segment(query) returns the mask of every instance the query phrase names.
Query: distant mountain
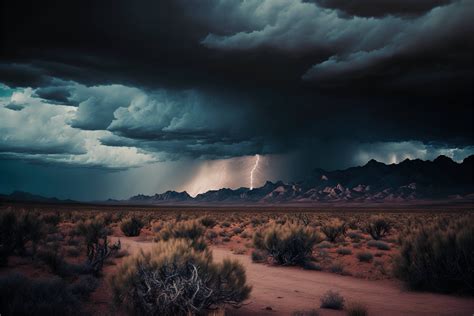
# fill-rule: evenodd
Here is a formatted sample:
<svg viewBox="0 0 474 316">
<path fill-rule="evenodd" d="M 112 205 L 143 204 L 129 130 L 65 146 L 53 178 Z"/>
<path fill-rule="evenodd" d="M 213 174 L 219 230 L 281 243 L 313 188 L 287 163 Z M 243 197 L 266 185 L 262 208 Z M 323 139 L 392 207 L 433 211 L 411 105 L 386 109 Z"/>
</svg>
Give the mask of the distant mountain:
<svg viewBox="0 0 474 316">
<path fill-rule="evenodd" d="M 315 169 L 302 181 L 290 183 L 268 181 L 261 187 L 251 190 L 247 188 L 210 190 L 193 198 L 186 192 L 168 191 L 164 193 L 149 196 L 140 194 L 125 200 L 110 200 L 92 203 L 113 204 L 125 204 L 170 205 L 181 204 L 186 205 L 233 204 L 328 203 L 344 203 L 348 202 L 373 203 L 385 202 L 389 203 L 412 202 L 423 200 L 441 200 L 466 201 L 470 203 L 474 202 L 474 187 L 473 172 L 474 154 L 464 159 L 462 163 L 458 163 L 445 156 L 440 156 L 433 161 L 411 160 L 407 159 L 398 164 L 385 164 L 371 159 L 365 166 L 348 168 L 344 170 L 328 171 L 321 169 Z M 71 200 L 60 200 L 56 198 L 49 198 L 20 191 L 16 191 L 8 195 L 0 195 L 0 201 L 15 201 L 49 203 L 79 203 Z"/>
<path fill-rule="evenodd" d="M 247 188 L 212 190 L 198 195 L 194 198 L 190 197 L 186 192 L 179 192 L 170 191 L 152 196 L 137 195 L 127 201 L 132 202 L 159 203 L 215 204 L 280 203 L 350 202 L 403 202 L 421 200 L 454 199 L 465 199 L 472 200 L 474 196 L 473 166 L 474 156 L 467 157 L 462 163 L 457 163 L 445 156 L 440 156 L 433 161 L 411 160 L 407 159 L 399 164 L 385 164 L 371 159 L 365 166 L 349 168 L 344 170 L 328 171 L 321 169 L 316 169 L 303 181 L 292 183 L 286 183 L 279 181 L 275 183 L 268 181 L 261 187 L 251 190 Z"/>
<path fill-rule="evenodd" d="M 14 202 L 19 201 L 24 202 L 47 203 L 51 204 L 64 203 L 79 203 L 79 202 L 72 200 L 69 199 L 63 200 L 53 197 L 45 197 L 38 195 L 32 194 L 27 192 L 19 191 L 15 191 L 10 194 L 0 194 L 0 201 L 12 201 Z"/>
<path fill-rule="evenodd" d="M 152 196 L 143 195 L 141 194 L 131 197 L 131 198 L 127 200 L 131 202 L 146 203 L 167 202 L 184 202 L 191 201 L 192 197 L 186 192 L 167 191 L 164 193 L 160 194 L 156 194 Z"/>
</svg>

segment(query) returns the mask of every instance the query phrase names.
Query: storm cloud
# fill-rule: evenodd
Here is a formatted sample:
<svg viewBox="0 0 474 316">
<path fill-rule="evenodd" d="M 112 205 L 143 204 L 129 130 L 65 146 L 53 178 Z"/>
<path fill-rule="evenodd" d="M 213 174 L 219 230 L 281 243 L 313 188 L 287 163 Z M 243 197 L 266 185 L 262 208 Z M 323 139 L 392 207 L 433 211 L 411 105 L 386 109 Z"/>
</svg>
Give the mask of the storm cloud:
<svg viewBox="0 0 474 316">
<path fill-rule="evenodd" d="M 441 153 L 460 160 L 473 151 L 472 117 L 473 53 L 474 3 L 466 0 L 380 1 L 311 0 L 266 0 L 144 1 L 120 1 L 14 2 L 2 3 L 0 17 L 2 45 L 0 52 L 0 162 L 18 160 L 28 164 L 40 164 L 56 168 L 97 168 L 106 174 L 111 171 L 139 174 L 139 169 L 162 164 L 182 169 L 184 164 L 194 166 L 187 171 L 202 174 L 197 177 L 181 173 L 169 188 L 192 188 L 197 192 L 202 184 L 215 189 L 215 184 L 203 181 L 204 173 L 213 173 L 226 164 L 244 166 L 256 153 L 266 157 L 269 164 L 260 178 L 297 180 L 316 167 L 335 169 L 363 164 L 372 157 L 388 163 L 409 157 L 430 159 Z M 247 185 L 245 176 L 233 172 L 234 178 L 219 184 L 232 186 Z"/>
</svg>

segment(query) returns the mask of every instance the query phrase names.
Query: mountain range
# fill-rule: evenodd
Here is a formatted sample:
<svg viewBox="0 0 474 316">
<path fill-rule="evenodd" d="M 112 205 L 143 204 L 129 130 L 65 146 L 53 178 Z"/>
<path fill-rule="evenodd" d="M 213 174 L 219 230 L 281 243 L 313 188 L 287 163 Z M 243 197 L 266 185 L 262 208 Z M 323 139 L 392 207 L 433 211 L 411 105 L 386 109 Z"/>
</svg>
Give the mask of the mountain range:
<svg viewBox="0 0 474 316">
<path fill-rule="evenodd" d="M 462 163 L 458 163 L 445 156 L 440 156 L 433 161 L 413 160 L 407 159 L 397 164 L 385 164 L 371 159 L 365 166 L 348 168 L 344 170 L 328 171 L 321 169 L 316 169 L 304 180 L 292 183 L 285 183 L 281 181 L 273 182 L 268 181 L 261 187 L 251 190 L 247 188 L 210 190 L 193 198 L 186 192 L 169 191 L 151 196 L 139 195 L 130 198 L 128 202 L 150 203 L 154 204 L 167 203 L 182 203 L 199 204 L 228 203 L 232 204 L 247 203 L 304 203 L 327 202 L 399 202 L 420 200 L 453 199 L 466 199 L 471 200 L 474 196 L 473 166 L 474 154 L 464 159 Z"/>
<path fill-rule="evenodd" d="M 140 194 L 125 200 L 94 201 L 94 203 L 110 204 L 169 205 L 181 204 L 192 205 L 225 204 L 281 204 L 290 203 L 294 204 L 339 203 L 353 202 L 366 203 L 385 203 L 414 202 L 422 200 L 447 200 L 472 202 L 474 198 L 473 163 L 474 154 L 458 163 L 445 156 L 439 156 L 434 161 L 413 160 L 407 159 L 397 164 L 386 164 L 372 160 L 363 166 L 350 168 L 343 170 L 328 171 L 321 169 L 315 169 L 304 179 L 298 182 L 286 183 L 281 181 L 273 182 L 267 181 L 262 187 L 251 189 L 243 187 L 236 189 L 223 188 L 218 190 L 211 190 L 193 197 L 186 192 L 169 191 L 151 196 Z M 17 191 L 9 195 L 0 195 L 0 200 L 9 201 L 20 201 L 50 203 L 76 203 L 71 200 L 59 200 L 55 198 L 48 198 L 24 192 Z"/>
</svg>

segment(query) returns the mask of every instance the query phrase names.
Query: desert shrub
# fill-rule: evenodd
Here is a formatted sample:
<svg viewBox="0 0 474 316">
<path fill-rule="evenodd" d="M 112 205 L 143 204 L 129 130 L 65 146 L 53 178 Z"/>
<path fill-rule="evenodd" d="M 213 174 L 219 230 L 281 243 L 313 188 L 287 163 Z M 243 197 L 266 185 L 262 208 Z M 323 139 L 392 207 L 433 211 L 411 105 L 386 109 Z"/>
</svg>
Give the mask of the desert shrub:
<svg viewBox="0 0 474 316">
<path fill-rule="evenodd" d="M 137 236 L 139 235 L 142 228 L 143 228 L 144 224 L 139 218 L 135 217 L 131 217 L 121 221 L 120 227 L 125 236 L 131 237 L 133 236 Z"/>
<path fill-rule="evenodd" d="M 404 233 L 400 254 L 395 260 L 394 271 L 396 276 L 406 282 L 410 288 L 422 290 L 432 290 L 442 292 L 457 292 L 474 294 L 474 275 L 473 271 L 474 263 L 474 218 L 471 214 L 448 221 L 441 219 L 429 224 L 422 224 L 416 228 L 412 228 Z"/>
<path fill-rule="evenodd" d="M 206 310 L 224 304 L 229 304 L 238 307 L 248 296 L 251 290 L 246 284 L 246 277 L 244 268 L 236 261 L 225 260 L 221 263 L 213 263 L 211 251 L 197 251 L 192 248 L 189 240 L 181 239 L 173 239 L 166 242 L 158 242 L 150 252 L 146 253 L 142 252 L 132 257 L 127 258 L 116 274 L 112 277 L 111 281 L 115 302 L 119 304 L 123 304 L 136 314 L 145 315 L 183 315 L 198 314 Z"/>
<path fill-rule="evenodd" d="M 341 255 L 348 255 L 352 254 L 352 250 L 348 248 L 338 248 L 336 252 Z"/>
<path fill-rule="evenodd" d="M 368 262 L 372 261 L 373 258 L 373 254 L 369 252 L 359 252 L 358 254 L 357 252 L 357 257 L 360 262 Z"/>
<path fill-rule="evenodd" d="M 322 270 L 321 266 L 317 263 L 313 261 L 308 261 L 304 263 L 303 268 L 306 270 L 320 271 Z"/>
<path fill-rule="evenodd" d="M 356 232 L 349 232 L 348 231 L 347 236 L 350 238 L 354 241 L 356 242 L 360 241 L 363 237 L 362 235 Z"/>
<path fill-rule="evenodd" d="M 206 233 L 206 237 L 210 240 L 212 240 L 216 238 L 217 238 L 217 233 L 211 230 Z"/>
<path fill-rule="evenodd" d="M 230 227 L 231 225 L 231 223 L 226 221 L 225 221 L 221 223 L 221 227 Z"/>
<path fill-rule="evenodd" d="M 61 218 L 60 214 L 56 212 L 57 213 L 47 213 L 42 215 L 41 218 L 44 223 L 56 226 L 60 223 L 61 219 Z"/>
<path fill-rule="evenodd" d="M 351 302 L 353 303 L 349 303 L 346 309 L 347 313 L 348 316 L 367 316 L 368 314 L 368 308 L 365 304 L 358 302 Z"/>
<path fill-rule="evenodd" d="M 98 279 L 90 275 L 86 275 L 88 276 L 82 276 L 78 278 L 78 280 L 71 285 L 69 287 L 72 293 L 83 300 L 85 300 L 89 298 L 90 294 L 96 290 L 99 284 L 99 283 Z"/>
<path fill-rule="evenodd" d="M 295 311 L 290 315 L 294 316 L 319 316 L 319 312 L 315 309 L 310 309 L 312 310 L 307 310 Z"/>
<path fill-rule="evenodd" d="M 340 310 L 344 308 L 344 299 L 342 295 L 341 295 L 336 291 L 329 290 L 323 295 L 321 299 L 321 303 L 320 307 L 323 308 L 331 309 Z"/>
<path fill-rule="evenodd" d="M 260 263 L 265 262 L 268 256 L 268 253 L 264 251 L 260 250 L 253 250 L 251 254 L 251 258 L 253 262 L 256 262 Z"/>
<path fill-rule="evenodd" d="M 366 224 L 364 228 L 365 231 L 372 236 L 373 239 L 378 240 L 386 235 L 390 230 L 392 226 L 392 225 L 388 220 L 381 216 L 372 216 Z"/>
<path fill-rule="evenodd" d="M 76 228 L 78 233 L 84 237 L 87 247 L 87 254 L 86 269 L 97 275 L 101 273 L 105 260 L 110 257 L 120 250 L 121 246 L 120 240 L 115 244 L 109 245 L 107 236 L 108 236 L 109 231 L 104 222 L 100 220 L 94 219 L 93 220 L 81 221 Z"/>
<path fill-rule="evenodd" d="M 347 227 L 346 223 L 336 219 L 334 219 L 321 226 L 321 230 L 324 234 L 326 236 L 327 240 L 331 242 L 335 242 L 340 236 L 344 235 L 347 229 Z"/>
<path fill-rule="evenodd" d="M 33 254 L 36 250 L 38 242 L 42 239 L 45 234 L 44 225 L 38 215 L 30 212 L 21 212 L 20 214 L 16 214 L 12 211 L 8 211 L 0 214 L 0 264 L 5 263 L 9 255 L 16 251 L 22 256 L 25 252 L 25 247 L 30 241 L 31 243 Z"/>
<path fill-rule="evenodd" d="M 388 243 L 378 240 L 371 240 L 367 242 L 367 245 L 370 247 L 375 247 L 380 250 L 390 250 L 390 245 Z"/>
<path fill-rule="evenodd" d="M 267 251 L 270 257 L 274 259 L 276 263 L 283 265 L 303 265 L 311 256 L 314 245 L 321 241 L 321 237 L 313 230 L 302 225 L 287 223 L 283 225 L 277 224 L 273 224 L 265 229 L 257 231 L 254 235 L 253 241 L 256 248 Z"/>
<path fill-rule="evenodd" d="M 46 280 L 35 280 L 29 279 L 19 274 L 13 274 L 0 277 L 0 310 L 2 314 L 7 316 L 12 315 L 82 315 L 81 308 L 79 299 L 73 294 L 68 286 L 60 278 L 54 278 Z"/>
<path fill-rule="evenodd" d="M 61 255 L 57 250 L 53 249 L 42 249 L 37 253 L 38 258 L 42 261 L 50 268 L 51 272 L 60 276 L 65 276 L 69 274 L 68 267 L 67 263 L 66 263 Z"/>
<path fill-rule="evenodd" d="M 327 248 L 331 248 L 335 246 L 331 242 L 325 241 L 323 241 L 321 242 L 317 245 L 317 248 L 323 249 Z"/>
<path fill-rule="evenodd" d="M 198 220 L 188 220 L 174 223 L 170 223 L 163 228 L 155 237 L 155 241 L 167 241 L 171 239 L 186 239 L 190 240 L 193 247 L 198 250 L 202 250 L 206 249 L 207 245 L 202 237 L 205 230 L 204 226 L 200 224 Z"/>
<path fill-rule="evenodd" d="M 339 262 L 335 262 L 337 263 L 333 263 L 329 268 L 330 272 L 337 274 L 344 274 L 344 269 L 343 265 Z"/>
<path fill-rule="evenodd" d="M 212 228 L 213 227 L 217 224 L 216 220 L 209 216 L 205 216 L 201 218 L 200 217 L 199 221 L 202 225 L 208 228 Z"/>
<path fill-rule="evenodd" d="M 234 227 L 232 230 L 234 234 L 238 234 L 242 233 L 243 229 L 240 227 Z"/>
</svg>

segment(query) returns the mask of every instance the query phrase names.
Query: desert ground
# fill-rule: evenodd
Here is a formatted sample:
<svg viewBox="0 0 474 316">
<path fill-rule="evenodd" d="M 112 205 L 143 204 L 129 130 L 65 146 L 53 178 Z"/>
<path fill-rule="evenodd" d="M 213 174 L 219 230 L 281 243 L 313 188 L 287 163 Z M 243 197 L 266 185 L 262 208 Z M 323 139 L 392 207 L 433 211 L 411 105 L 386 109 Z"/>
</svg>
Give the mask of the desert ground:
<svg viewBox="0 0 474 316">
<path fill-rule="evenodd" d="M 247 207 L 209 208 L 138 207 L 112 206 L 4 205 L 0 212 L 2 263 L 0 270 L 1 315 L 38 313 L 108 315 L 150 314 L 265 315 L 473 315 L 474 309 L 472 274 L 474 217 L 471 209 L 334 209 L 328 210 L 289 207 L 251 208 Z M 179 309 L 155 309 L 157 302 L 143 294 L 138 284 L 150 284 L 140 278 L 147 274 L 135 266 L 162 267 L 171 262 L 179 266 L 182 262 L 181 258 L 191 258 L 201 276 L 206 270 L 198 264 L 202 258 L 216 270 L 223 275 L 218 288 L 224 295 L 214 289 L 211 295 L 223 299 L 210 302 L 203 299 L 197 311 L 196 295 L 176 303 L 183 291 L 175 292 L 172 300 L 161 304 L 179 304 Z M 161 287 L 155 294 L 165 293 L 169 289 Z M 187 303 L 194 306 L 185 311 Z"/>
</svg>

